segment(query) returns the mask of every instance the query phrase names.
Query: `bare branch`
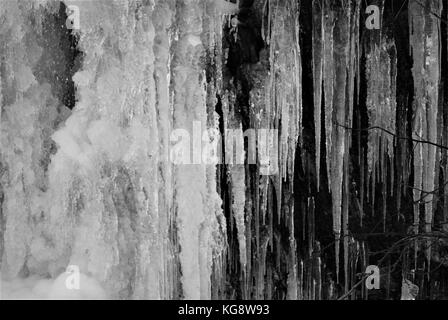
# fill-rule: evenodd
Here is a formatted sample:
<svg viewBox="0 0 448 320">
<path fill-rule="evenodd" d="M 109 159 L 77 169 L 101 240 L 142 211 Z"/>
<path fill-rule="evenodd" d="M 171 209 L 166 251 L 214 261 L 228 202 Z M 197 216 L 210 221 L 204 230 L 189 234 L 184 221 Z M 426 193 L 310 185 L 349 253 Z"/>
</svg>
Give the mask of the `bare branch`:
<svg viewBox="0 0 448 320">
<path fill-rule="evenodd" d="M 445 146 L 440 144 L 425 140 L 420 140 L 408 137 L 402 137 L 398 136 L 394 133 L 388 130 L 378 126 L 374 126 L 366 128 L 357 129 L 346 126 L 336 123 L 337 126 L 344 128 L 348 130 L 359 131 L 363 132 L 368 131 L 379 130 L 388 134 L 392 136 L 398 140 L 406 140 L 411 141 L 417 143 L 428 144 L 448 151 L 448 147 Z"/>
</svg>

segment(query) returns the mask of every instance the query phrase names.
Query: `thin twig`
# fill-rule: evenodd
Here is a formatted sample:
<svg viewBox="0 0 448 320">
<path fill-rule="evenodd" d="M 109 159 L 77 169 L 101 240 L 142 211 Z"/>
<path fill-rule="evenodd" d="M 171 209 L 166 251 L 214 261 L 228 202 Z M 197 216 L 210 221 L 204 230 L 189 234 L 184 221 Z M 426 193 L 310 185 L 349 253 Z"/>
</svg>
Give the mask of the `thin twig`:
<svg viewBox="0 0 448 320">
<path fill-rule="evenodd" d="M 362 279 L 353 286 L 349 291 L 339 298 L 336 300 L 344 300 L 353 293 L 353 291 L 363 283 L 371 274 L 365 274 Z"/>
<path fill-rule="evenodd" d="M 419 238 L 435 238 L 438 240 L 442 238 L 448 238 L 448 233 L 443 231 L 439 231 L 437 232 L 426 233 L 416 234 L 410 235 L 404 238 L 399 240 L 392 245 L 387 251 L 383 257 L 378 261 L 377 266 L 380 267 L 389 255 L 394 252 L 396 248 L 402 245 Z M 354 290 L 362 284 L 371 274 L 365 274 L 360 281 L 355 284 L 350 290 L 339 298 L 336 300 L 345 300 L 348 296 L 352 294 Z"/>
<path fill-rule="evenodd" d="M 436 13 L 431 10 L 429 10 L 429 13 L 438 19 L 442 22 L 446 24 L 447 24 L 447 21 L 445 20 L 440 16 Z M 426 10 L 426 8 L 420 1 L 416 0 L 415 1 L 416 3 L 424 9 Z"/>
<path fill-rule="evenodd" d="M 394 133 L 384 128 L 377 126 L 372 126 L 372 127 L 356 129 L 336 123 L 337 126 L 344 128 L 348 130 L 359 131 L 363 132 L 364 131 L 368 131 L 379 130 L 384 132 L 390 135 L 399 140 L 408 140 L 417 143 L 428 144 L 448 151 L 448 147 L 445 146 L 440 144 L 425 140 L 420 140 L 408 137 L 402 137 L 398 136 Z"/>
</svg>

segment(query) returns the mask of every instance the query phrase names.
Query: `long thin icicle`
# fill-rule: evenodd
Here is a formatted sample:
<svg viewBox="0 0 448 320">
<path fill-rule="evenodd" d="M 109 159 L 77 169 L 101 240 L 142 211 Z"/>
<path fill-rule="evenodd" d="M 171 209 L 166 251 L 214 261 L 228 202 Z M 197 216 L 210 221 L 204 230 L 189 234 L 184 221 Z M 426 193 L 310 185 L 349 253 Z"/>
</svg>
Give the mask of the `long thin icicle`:
<svg viewBox="0 0 448 320">
<path fill-rule="evenodd" d="M 331 1 L 324 1 L 323 11 L 324 9 L 324 39 L 323 44 L 324 50 L 323 69 L 325 108 L 325 131 L 326 139 L 325 143 L 326 147 L 326 158 L 327 177 L 330 182 L 332 159 L 331 161 L 332 147 L 333 115 L 333 97 L 335 76 L 334 63 L 334 39 L 333 32 L 335 25 L 334 11 L 332 10 L 330 5 Z M 331 183 L 328 184 L 331 191 Z"/>
<path fill-rule="evenodd" d="M 330 178 L 333 212 L 333 229 L 335 236 L 336 266 L 337 278 L 339 275 L 339 258 L 341 231 L 342 209 L 342 198 L 343 194 L 342 190 L 344 157 L 346 150 L 346 134 L 345 129 L 341 126 L 345 125 L 348 112 L 347 105 L 347 88 L 348 84 L 347 73 L 349 64 L 350 44 L 350 15 L 351 13 L 350 6 L 336 9 L 336 22 L 334 30 L 334 54 L 335 74 L 333 108 L 331 127 L 333 128 L 332 132 Z M 330 117 L 330 114 L 325 115 Z"/>
<path fill-rule="evenodd" d="M 320 170 L 321 148 L 321 118 L 322 96 L 322 82 L 323 70 L 324 46 L 323 42 L 324 38 L 324 21 L 323 0 L 313 0 L 313 66 L 314 88 L 314 116 L 315 130 L 316 152 L 316 166 L 317 188 L 319 190 L 320 180 Z"/>
</svg>

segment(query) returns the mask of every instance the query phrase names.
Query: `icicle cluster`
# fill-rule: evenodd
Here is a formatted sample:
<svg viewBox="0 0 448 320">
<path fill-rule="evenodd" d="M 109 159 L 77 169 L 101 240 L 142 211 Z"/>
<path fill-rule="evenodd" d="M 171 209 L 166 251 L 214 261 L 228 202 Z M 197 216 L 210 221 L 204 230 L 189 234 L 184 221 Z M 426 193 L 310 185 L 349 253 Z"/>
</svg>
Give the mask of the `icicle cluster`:
<svg viewBox="0 0 448 320">
<path fill-rule="evenodd" d="M 239 106 L 248 109 L 248 121 L 243 122 L 239 113 L 237 95 L 240 89 L 235 79 L 225 79 L 224 88 L 230 88 L 221 94 L 224 130 L 232 130 L 240 132 L 244 124 L 256 132 L 254 137 L 248 136 L 245 155 L 237 154 L 236 156 L 257 162 L 256 170 L 252 170 L 251 166 L 228 165 L 226 169 L 230 188 L 229 192 L 232 216 L 231 227 L 236 224 L 241 272 L 243 298 L 270 299 L 273 291 L 272 282 L 274 275 L 274 266 L 267 260 L 276 246 L 279 255 L 275 267 L 280 268 L 281 239 L 274 231 L 274 224 L 280 223 L 280 219 L 286 219 L 291 236 L 289 249 L 288 266 L 291 271 L 288 281 L 288 298 L 296 299 L 299 285 L 296 246 L 294 235 L 292 190 L 294 175 L 296 149 L 302 130 L 302 88 L 301 83 L 302 71 L 299 38 L 298 5 L 296 1 L 268 1 L 258 9 L 266 14 L 266 19 L 263 23 L 262 35 L 268 48 L 260 52 L 260 62 L 241 66 L 241 71 L 250 79 L 249 106 Z M 236 137 L 227 137 L 226 144 L 245 145 L 242 132 Z M 231 41 L 245 41 L 242 37 L 244 33 L 239 33 Z M 278 218 L 273 220 L 275 212 Z M 264 134 L 269 129 L 269 134 Z"/>
<path fill-rule="evenodd" d="M 302 90 L 301 81 L 302 77 L 301 56 L 299 42 L 299 23 L 297 15 L 298 11 L 297 4 L 293 1 L 287 1 L 283 4 L 279 1 L 271 1 L 272 21 L 270 39 L 270 74 L 267 97 L 267 115 L 275 128 L 282 128 L 279 137 L 279 160 L 280 174 L 281 178 L 290 183 L 293 183 L 295 153 L 298 140 L 302 135 Z"/>
<path fill-rule="evenodd" d="M 412 55 L 414 61 L 413 72 L 415 88 L 414 108 L 413 139 L 434 143 L 438 143 L 438 114 L 440 71 L 440 52 L 441 48 L 440 29 L 440 19 L 436 17 L 441 15 L 442 6 L 439 1 L 432 0 L 422 4 L 415 1 L 410 3 L 409 9 L 410 33 L 410 40 Z M 420 218 L 420 203 L 424 201 L 424 209 L 425 215 L 424 228 L 425 232 L 431 232 L 434 212 L 433 204 L 436 174 L 437 147 L 428 143 L 415 143 L 414 150 L 414 199 L 416 203 L 414 211 L 414 232 L 419 233 Z M 430 256 L 430 248 L 427 249 L 428 260 Z"/>
<path fill-rule="evenodd" d="M 274 185 L 270 186 L 269 179 L 264 180 L 262 188 L 266 193 L 261 199 L 261 214 L 264 215 L 269 212 L 270 217 L 269 236 L 271 249 L 273 247 L 272 216 L 272 211 L 276 210 L 279 222 L 282 217 L 287 218 L 289 231 L 292 236 L 295 232 L 293 218 L 294 207 L 292 201 L 296 148 L 302 137 L 302 71 L 301 50 L 299 44 L 299 37 L 298 4 L 294 1 L 281 1 L 269 1 L 269 17 L 268 21 L 269 33 L 266 40 L 269 45 L 269 75 L 266 86 L 265 105 L 264 113 L 257 118 L 266 119 L 261 122 L 261 126 L 265 125 L 275 129 L 282 129 L 279 133 L 278 164 L 279 171 L 277 176 L 274 180 Z M 288 279 L 288 299 L 295 299 L 298 295 L 298 287 L 301 285 L 297 270 L 296 243 L 295 239 L 290 238 L 290 252 L 288 262 L 290 273 Z M 277 198 L 277 207 L 270 209 L 272 199 L 266 195 L 270 188 L 275 190 Z M 262 248 L 262 256 L 266 257 L 266 248 Z M 254 102 L 252 106 L 258 106 Z"/>
<path fill-rule="evenodd" d="M 381 183 L 383 192 L 383 208 L 384 228 L 385 228 L 387 192 L 388 187 L 388 182 L 393 186 L 393 179 L 387 181 L 388 172 L 388 168 L 393 168 L 394 160 L 394 151 L 395 139 L 394 135 L 396 122 L 396 97 L 397 55 L 394 41 L 380 36 L 379 40 L 372 39 L 370 46 L 370 51 L 367 55 L 366 60 L 367 98 L 366 102 L 367 106 L 370 129 L 368 139 L 368 148 L 367 159 L 368 171 L 371 178 L 370 197 L 373 209 L 375 202 L 375 192 L 377 183 Z M 393 170 L 390 175 L 393 177 Z M 390 186 L 391 193 L 393 188 Z"/>
<path fill-rule="evenodd" d="M 367 106 L 369 114 L 369 123 L 370 127 L 374 127 L 378 130 L 371 130 L 369 137 L 369 146 L 371 146 L 368 151 L 368 170 L 375 178 L 375 172 L 381 173 L 388 168 L 377 169 L 376 167 L 382 160 L 378 158 L 381 154 L 381 149 L 385 152 L 393 164 L 393 156 L 394 136 L 377 129 L 382 128 L 391 132 L 395 132 L 396 100 L 396 53 L 394 41 L 383 38 L 381 45 L 375 45 L 372 51 L 367 57 L 367 73 L 368 89 Z"/>
<path fill-rule="evenodd" d="M 315 96 L 316 159 L 316 168 L 320 163 L 320 143 L 322 133 L 320 129 L 321 114 L 319 106 L 321 102 L 319 88 L 323 78 L 323 85 L 325 104 L 324 116 L 325 122 L 325 136 L 327 173 L 333 202 L 333 229 L 335 236 L 336 261 L 337 275 L 339 268 L 339 245 L 342 229 L 343 180 L 345 176 L 348 180 L 348 170 L 344 170 L 345 154 L 349 152 L 350 140 L 347 128 L 351 127 L 352 122 L 354 81 L 357 70 L 359 12 L 360 6 L 359 1 L 348 1 L 340 6 L 335 6 L 335 2 L 331 1 L 314 2 L 313 6 L 315 17 L 315 21 L 313 33 L 314 39 L 314 82 L 317 89 Z M 320 57 L 323 61 L 321 66 L 319 62 Z M 320 9 L 320 18 L 316 16 Z"/>
</svg>

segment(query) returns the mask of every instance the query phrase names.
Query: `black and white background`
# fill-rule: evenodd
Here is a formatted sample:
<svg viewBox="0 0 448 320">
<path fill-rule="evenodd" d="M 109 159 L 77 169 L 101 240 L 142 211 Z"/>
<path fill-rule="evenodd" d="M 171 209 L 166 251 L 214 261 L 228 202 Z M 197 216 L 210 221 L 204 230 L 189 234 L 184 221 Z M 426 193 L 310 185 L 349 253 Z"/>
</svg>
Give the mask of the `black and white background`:
<svg viewBox="0 0 448 320">
<path fill-rule="evenodd" d="M 0 0 L 0 299 L 225 300 L 443 300 L 448 298 L 448 164 L 447 35 L 448 5 L 441 0 Z"/>
</svg>

